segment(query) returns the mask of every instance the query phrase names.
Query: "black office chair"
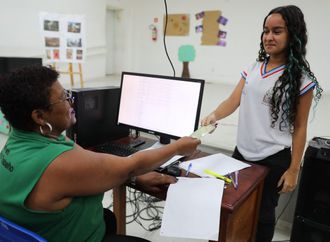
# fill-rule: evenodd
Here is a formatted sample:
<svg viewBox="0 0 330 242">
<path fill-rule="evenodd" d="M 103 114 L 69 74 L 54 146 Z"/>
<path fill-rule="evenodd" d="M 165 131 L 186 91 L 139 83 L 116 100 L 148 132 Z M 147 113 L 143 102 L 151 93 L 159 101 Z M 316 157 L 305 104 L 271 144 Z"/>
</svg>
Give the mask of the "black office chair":
<svg viewBox="0 0 330 242">
<path fill-rule="evenodd" d="M 120 235 L 116 234 L 117 227 L 116 223 L 116 219 L 115 215 L 111 210 L 107 209 L 103 209 L 104 215 L 104 219 L 106 223 L 106 233 L 105 238 L 101 241 L 104 242 L 148 242 L 152 242 L 150 241 L 145 239 L 127 235 Z"/>
<path fill-rule="evenodd" d="M 145 239 L 132 236 L 124 235 L 111 235 L 108 237 L 104 238 L 104 240 L 102 242 L 133 242 L 152 242 L 150 241 Z"/>
<path fill-rule="evenodd" d="M 45 242 L 47 241 L 35 233 L 28 230 L 0 216 L 0 241 L 3 242 L 14 242 L 12 241 L 19 242 Z"/>
</svg>

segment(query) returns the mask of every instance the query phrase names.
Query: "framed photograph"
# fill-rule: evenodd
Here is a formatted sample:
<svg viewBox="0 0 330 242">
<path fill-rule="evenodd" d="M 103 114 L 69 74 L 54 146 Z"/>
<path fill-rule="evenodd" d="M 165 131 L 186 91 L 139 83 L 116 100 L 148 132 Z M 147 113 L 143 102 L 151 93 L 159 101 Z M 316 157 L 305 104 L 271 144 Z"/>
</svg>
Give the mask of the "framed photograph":
<svg viewBox="0 0 330 242">
<path fill-rule="evenodd" d="M 59 29 L 59 21 L 49 20 L 44 20 L 44 30 L 47 31 L 57 31 L 58 33 Z"/>
<path fill-rule="evenodd" d="M 68 22 L 68 32 L 75 33 L 80 33 L 81 29 L 81 23 L 77 22 Z"/>
<path fill-rule="evenodd" d="M 48 47 L 60 47 L 60 38 L 54 37 L 45 37 L 45 46 Z"/>
</svg>

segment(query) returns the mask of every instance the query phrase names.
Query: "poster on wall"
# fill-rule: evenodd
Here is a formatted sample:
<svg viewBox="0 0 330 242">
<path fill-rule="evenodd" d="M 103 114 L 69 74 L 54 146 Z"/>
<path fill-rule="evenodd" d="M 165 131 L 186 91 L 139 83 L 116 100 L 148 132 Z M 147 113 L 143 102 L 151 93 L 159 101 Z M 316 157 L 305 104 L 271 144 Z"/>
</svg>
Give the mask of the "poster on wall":
<svg viewBox="0 0 330 242">
<path fill-rule="evenodd" d="M 220 25 L 225 26 L 229 20 L 223 16 L 222 17 L 222 12 L 219 10 L 215 10 L 213 11 L 202 11 L 198 13 L 195 14 L 196 20 L 202 20 L 202 24 L 195 27 L 195 32 L 197 33 L 201 33 L 202 35 L 201 40 L 201 44 L 204 45 L 211 45 L 226 46 L 226 42 L 227 32 L 222 29 L 222 26 L 220 29 Z"/>
<path fill-rule="evenodd" d="M 169 14 L 168 16 L 166 30 L 166 35 L 169 36 L 185 36 L 189 35 L 189 14 Z M 164 27 L 165 29 L 166 14 L 164 17 Z"/>
<path fill-rule="evenodd" d="M 44 46 L 46 54 L 46 58 L 47 62 L 57 62 L 80 63 L 84 61 L 86 57 L 85 32 L 85 17 L 82 15 L 69 15 L 49 13 L 45 12 L 40 12 L 40 23 L 41 27 L 42 39 Z"/>
</svg>

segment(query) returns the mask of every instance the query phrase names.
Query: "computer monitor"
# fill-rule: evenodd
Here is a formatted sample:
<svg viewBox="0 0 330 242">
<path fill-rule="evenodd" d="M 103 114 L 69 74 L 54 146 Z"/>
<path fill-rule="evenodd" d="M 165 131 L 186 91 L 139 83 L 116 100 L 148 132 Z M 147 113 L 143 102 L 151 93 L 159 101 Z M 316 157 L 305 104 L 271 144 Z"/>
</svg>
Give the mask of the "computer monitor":
<svg viewBox="0 0 330 242">
<path fill-rule="evenodd" d="M 77 121 L 73 126 L 66 130 L 66 135 L 84 148 L 88 148 L 108 142 L 112 140 L 129 136 L 129 130 L 127 127 L 117 126 L 117 117 L 120 89 L 119 87 L 109 87 L 79 88 L 73 89 L 72 92 L 74 98 L 74 102 L 73 106 L 75 111 Z"/>
<path fill-rule="evenodd" d="M 41 58 L 27 57 L 0 57 L 0 75 L 28 66 L 42 66 L 42 60 Z"/>
<path fill-rule="evenodd" d="M 186 79 L 174 77 L 128 72 L 123 72 L 121 78 L 121 86 L 118 117 L 118 124 L 134 129 L 152 134 L 159 135 L 161 143 L 169 143 L 171 138 L 176 139 L 184 136 L 188 136 L 196 130 L 198 126 L 204 86 L 204 80 L 194 79 Z"/>
</svg>

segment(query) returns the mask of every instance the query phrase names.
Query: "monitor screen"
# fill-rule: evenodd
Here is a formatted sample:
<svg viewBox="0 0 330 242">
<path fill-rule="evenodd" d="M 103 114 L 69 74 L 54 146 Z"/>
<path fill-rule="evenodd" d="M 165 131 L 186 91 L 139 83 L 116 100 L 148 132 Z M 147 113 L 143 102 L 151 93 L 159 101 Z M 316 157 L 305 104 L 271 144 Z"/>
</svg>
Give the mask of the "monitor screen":
<svg viewBox="0 0 330 242">
<path fill-rule="evenodd" d="M 123 72 L 121 79 L 121 87 L 118 118 L 118 124 L 127 126 L 130 128 L 161 136 L 161 143 L 168 142 L 170 138 L 176 139 L 184 136 L 188 136 L 196 130 L 198 126 L 204 86 L 204 80 L 192 79 L 186 79 L 174 77 L 135 73 L 127 72 Z"/>
</svg>

